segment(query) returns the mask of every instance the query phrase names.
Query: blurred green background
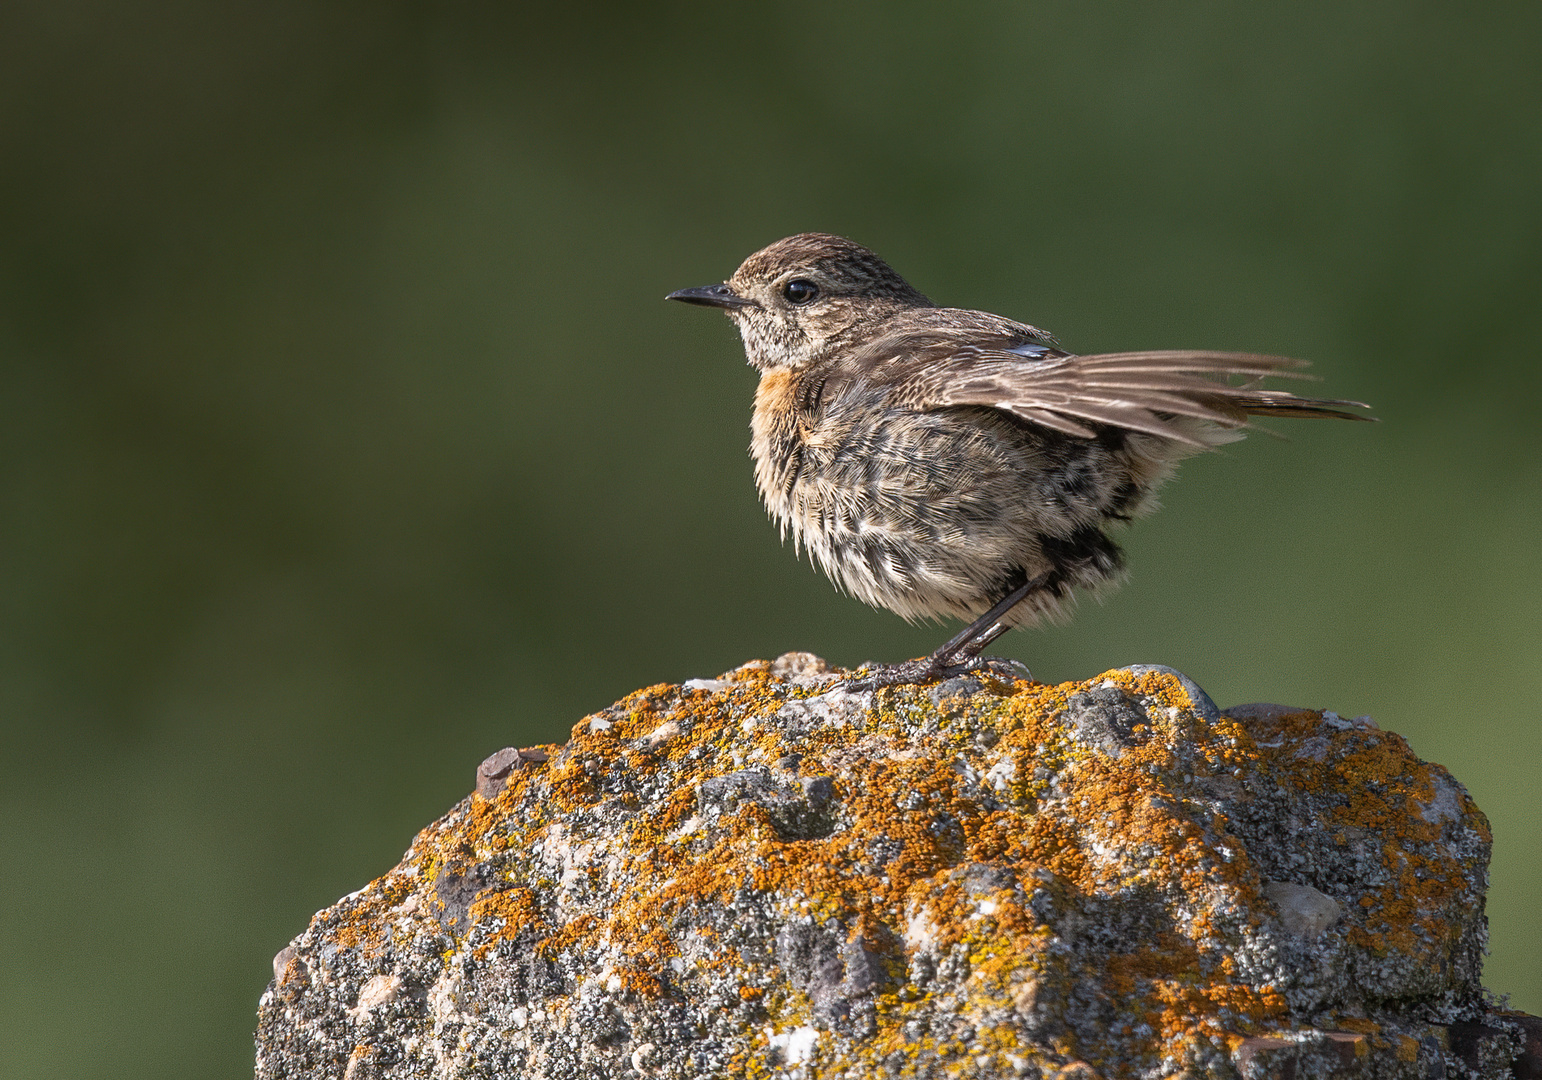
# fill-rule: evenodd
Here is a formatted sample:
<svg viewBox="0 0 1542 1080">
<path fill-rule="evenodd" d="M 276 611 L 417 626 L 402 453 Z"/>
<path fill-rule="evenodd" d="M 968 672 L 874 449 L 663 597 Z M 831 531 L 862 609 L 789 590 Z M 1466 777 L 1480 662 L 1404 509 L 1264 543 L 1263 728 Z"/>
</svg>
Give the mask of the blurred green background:
<svg viewBox="0 0 1542 1080">
<path fill-rule="evenodd" d="M 1 1074 L 7 1077 L 196 1077 L 243 1074 L 270 958 L 320 908 L 391 868 L 416 831 L 469 791 L 477 761 L 500 746 L 562 739 L 574 720 L 643 684 L 703 676 L 796 647 L 845 663 L 922 654 L 944 634 L 846 600 L 780 543 L 755 500 L 745 448 L 753 378 L 725 319 L 661 302 L 667 290 L 723 280 L 749 251 L 796 230 L 834 230 L 872 246 L 938 302 L 991 309 L 1046 326 L 1079 351 L 1194 346 L 1308 356 L 1331 394 L 1374 402 L 1383 424 L 1295 424 L 1188 464 L 1159 515 L 1128 533 L 1133 582 L 1066 628 L 1010 635 L 1001 648 L 1055 681 L 1138 661 L 1179 666 L 1225 704 L 1264 699 L 1369 714 L 1466 782 L 1494 825 L 1491 987 L 1542 1013 L 1542 744 L 1542 465 L 1536 414 L 1542 310 L 1542 8 L 1535 4 L 1349 3 L 584 5 L 12 0 L 0 8 L 0 770 Z"/>
</svg>

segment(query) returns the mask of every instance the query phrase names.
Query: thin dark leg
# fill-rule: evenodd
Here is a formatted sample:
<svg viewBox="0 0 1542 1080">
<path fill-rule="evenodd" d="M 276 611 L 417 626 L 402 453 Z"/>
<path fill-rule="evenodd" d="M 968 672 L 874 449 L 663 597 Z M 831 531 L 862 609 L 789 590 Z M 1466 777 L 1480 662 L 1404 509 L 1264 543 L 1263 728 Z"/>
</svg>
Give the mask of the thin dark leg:
<svg viewBox="0 0 1542 1080">
<path fill-rule="evenodd" d="M 998 622 L 988 630 L 977 637 L 965 647 L 958 650 L 956 655 L 959 659 L 976 657 L 981 654 L 987 647 L 1011 628 L 1010 624 L 1003 622 Z"/>
<path fill-rule="evenodd" d="M 862 679 L 852 681 L 849 685 L 854 690 L 875 689 L 884 686 L 925 682 L 959 667 L 972 671 L 981 652 L 1011 627 L 1003 621 L 1007 614 L 1047 580 L 1049 575 L 1045 573 L 1024 582 L 1011 590 L 986 612 L 941 646 L 926 658 L 878 668 Z"/>
<path fill-rule="evenodd" d="M 928 659 L 943 662 L 956 656 L 974 656 L 1010 627 L 1000 624 L 1000 620 L 1027 597 L 1032 591 L 1041 586 L 1048 577 L 1047 573 L 1019 585 L 1006 594 L 990 609 L 937 649 Z"/>
</svg>

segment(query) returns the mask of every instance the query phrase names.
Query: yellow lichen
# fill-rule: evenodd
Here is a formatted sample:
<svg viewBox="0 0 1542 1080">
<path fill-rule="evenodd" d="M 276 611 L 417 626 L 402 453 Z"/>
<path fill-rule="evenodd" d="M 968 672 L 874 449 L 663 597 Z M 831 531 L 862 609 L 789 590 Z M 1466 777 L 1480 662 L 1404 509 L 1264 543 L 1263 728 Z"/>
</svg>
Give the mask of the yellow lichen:
<svg viewBox="0 0 1542 1080">
<path fill-rule="evenodd" d="M 704 828 L 690 828 L 700 782 L 751 764 L 774 762 L 789 750 L 773 714 L 788 696 L 763 666 L 742 669 L 717 692 L 650 686 L 576 726 L 565 750 L 514 770 L 504 791 L 491 800 L 477 797 L 418 838 L 403 872 L 375 883 L 333 934 L 346 947 L 376 948 L 380 914 L 414 886 L 431 898 L 437 881 L 500 853 L 529 851 L 553 822 L 570 821 L 612 799 L 624 810 L 605 865 L 586 868 L 588 884 L 627 883 L 612 905 L 557 926 L 546 922 L 538 880 L 493 882 L 471 902 L 468 921 L 481 936 L 480 956 L 496 941 L 527 930 L 548 959 L 605 946 L 621 959 L 608 969 L 620 992 L 649 998 L 665 992 L 682 951 L 670 928 L 696 904 L 729 903 L 744 890 L 778 897 L 815 921 L 838 918 L 854 937 L 895 944 L 908 919 L 924 919 L 939 955 L 960 949 L 971 970 L 967 1006 L 981 1023 L 970 1046 L 910 1036 L 905 1024 L 927 1001 L 927 992 L 899 981 L 877 997 L 877 1032 L 862 1045 L 877 1059 L 898 1052 L 958 1071 L 1008 1072 L 1013 1056 L 1038 1061 L 1051 1049 L 1021 1046 L 1015 1027 L 989 1018 L 1027 1006 L 1064 974 L 1049 948 L 1053 935 L 1025 899 L 1036 880 L 1073 898 L 1145 890 L 1162 895 L 1227 896 L 1237 912 L 1257 909 L 1259 878 L 1224 816 L 1202 811 L 1174 793 L 1189 783 L 1234 783 L 1234 775 L 1269 775 L 1285 790 L 1346 792 L 1319 827 L 1341 838 L 1379 844 L 1389 883 L 1361 898 L 1351 942 L 1380 951 L 1450 938 L 1433 914 L 1464 882 L 1459 865 L 1411 848 L 1439 834 L 1414 807 L 1434 797 L 1435 777 L 1395 734 L 1349 730 L 1328 735 L 1334 754 L 1284 757 L 1270 747 L 1324 736 L 1318 712 L 1288 713 L 1254 725 L 1199 718 L 1180 680 L 1162 672 L 1111 672 L 1085 683 L 999 685 L 1002 697 L 964 723 L 939 722 L 902 742 L 900 719 L 919 706 L 911 692 L 883 691 L 855 745 L 850 731 L 814 726 L 798 741 L 802 776 L 834 774 L 842 827 L 822 837 L 783 837 L 766 807 L 748 802 Z M 1066 1035 L 1052 1050 L 1073 1076 L 1110 1068 L 1131 1052 L 1183 1062 L 1200 1045 L 1235 1049 L 1241 1036 L 1275 1029 L 1289 1013 L 1281 991 L 1244 982 L 1229 959 L 1206 971 L 1202 957 L 1253 923 L 1197 903 L 1194 918 L 1153 933 L 1139 948 L 1106 959 L 1103 990 L 1150 1031 L 1127 1024 L 1087 1046 Z M 1060 719 L 1070 698 L 1106 682 L 1151 703 L 1148 721 L 1117 757 L 1073 739 Z M 810 1022 L 812 1004 L 795 990 L 744 984 L 736 1001 L 780 1031 Z M 949 872 L 972 862 L 1003 868 L 1026 887 L 971 894 Z M 652 805 L 604 789 L 607 776 L 640 786 L 668 766 L 673 787 Z M 985 804 L 960 777 L 989 770 L 1003 807 Z M 729 973 L 739 961 L 725 953 L 702 962 Z M 880 837 L 889 849 L 880 861 L 869 848 Z M 758 1076 L 762 1067 L 746 1057 L 741 1073 Z M 988 728 L 988 751 L 972 737 Z"/>
</svg>

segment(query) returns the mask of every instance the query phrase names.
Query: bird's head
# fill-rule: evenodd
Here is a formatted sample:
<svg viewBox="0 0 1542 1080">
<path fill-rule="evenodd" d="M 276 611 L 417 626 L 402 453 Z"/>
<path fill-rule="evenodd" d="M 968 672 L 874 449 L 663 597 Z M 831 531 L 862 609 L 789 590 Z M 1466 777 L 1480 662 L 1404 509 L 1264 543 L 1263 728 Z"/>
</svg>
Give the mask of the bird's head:
<svg viewBox="0 0 1542 1080">
<path fill-rule="evenodd" d="M 872 252 L 853 242 L 831 234 L 805 233 L 783 239 L 749 256 L 725 284 L 674 291 L 666 299 L 722 308 L 740 329 L 749 363 L 763 372 L 778 368 L 798 369 L 815 363 L 835 350 L 861 340 L 869 330 L 900 309 L 931 306 L 929 301 Z"/>
</svg>

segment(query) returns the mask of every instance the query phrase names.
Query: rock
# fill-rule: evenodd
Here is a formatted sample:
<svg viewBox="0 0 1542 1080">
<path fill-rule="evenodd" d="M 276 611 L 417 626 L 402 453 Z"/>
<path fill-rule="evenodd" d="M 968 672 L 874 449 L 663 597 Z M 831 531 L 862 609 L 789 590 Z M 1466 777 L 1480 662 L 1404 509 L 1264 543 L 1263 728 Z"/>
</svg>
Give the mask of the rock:
<svg viewBox="0 0 1542 1080">
<path fill-rule="evenodd" d="M 477 768 L 474 790 L 485 798 L 492 798 L 506 786 L 508 779 L 514 770 L 530 763 L 543 763 L 548 760 L 549 748 L 538 747 L 521 749 L 511 748 L 499 750 L 482 761 Z"/>
<path fill-rule="evenodd" d="M 491 798 L 504 788 L 512 771 L 523 764 L 518 749 L 510 747 L 500 750 L 484 759 L 477 768 L 475 787 L 476 792 L 486 798 Z"/>
<path fill-rule="evenodd" d="M 650 687 L 577 724 L 566 747 L 500 752 L 478 769 L 478 790 L 419 835 L 396 869 L 322 912 L 278 956 L 259 1010 L 257 1077 L 413 1078 L 810 1077 L 1244 1077 L 1487 1078 L 1542 1076 L 1542 1021 L 1492 1008 L 1480 985 L 1489 828 L 1461 785 L 1369 720 L 1269 704 L 1219 711 L 1200 687 L 1171 669 L 1142 665 L 1055 687 L 1023 681 L 1006 665 L 930 686 L 855 693 L 817 656 L 793 654 L 706 680 Z"/>
<path fill-rule="evenodd" d="M 1344 907 L 1331 897 L 1310 886 L 1292 884 L 1288 882 L 1265 881 L 1261 888 L 1262 894 L 1279 908 L 1281 921 L 1287 932 L 1307 940 L 1314 940 L 1343 916 Z"/>
</svg>

